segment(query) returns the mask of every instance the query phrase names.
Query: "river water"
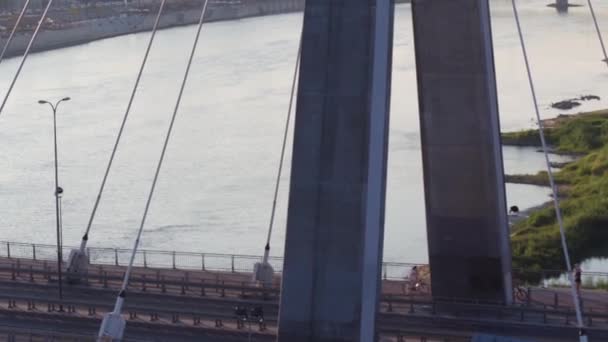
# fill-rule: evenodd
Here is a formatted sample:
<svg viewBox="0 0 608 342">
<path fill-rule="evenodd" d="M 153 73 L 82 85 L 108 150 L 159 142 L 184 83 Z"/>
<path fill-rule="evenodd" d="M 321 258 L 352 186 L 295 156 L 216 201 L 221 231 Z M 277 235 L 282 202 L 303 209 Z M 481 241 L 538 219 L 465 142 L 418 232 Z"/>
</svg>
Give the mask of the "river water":
<svg viewBox="0 0 608 342">
<path fill-rule="evenodd" d="M 153 249 L 261 255 L 271 208 L 274 183 L 302 17 L 301 13 L 206 24 L 162 172 L 142 241 L 143 247 Z M 0 240 L 51 243 L 55 240 L 54 225 L 52 119 L 49 108 L 37 104 L 37 100 L 71 96 L 73 101 L 63 104 L 58 113 L 60 182 L 64 190 L 64 244 L 77 244 L 86 224 L 150 33 L 142 33 L 31 55 L 0 122 Z M 182 27 L 159 32 L 91 234 L 91 246 L 131 246 L 143 212 L 145 201 L 194 34 L 194 27 Z M 385 259 L 393 261 L 426 262 L 427 254 L 414 55 L 410 5 L 399 5 L 396 11 L 396 21 L 386 228 Z M 584 94 L 607 95 L 608 69 L 600 62 L 601 54 L 587 8 L 575 8 L 567 15 L 559 15 L 540 1 L 523 1 L 521 14 L 544 117 L 551 117 L 559 114 L 548 106 L 551 102 Z M 533 111 L 509 0 L 492 1 L 494 38 L 501 116 L 503 131 L 533 127 Z M 532 149 L 505 147 L 506 173 L 533 173 L 543 168 L 543 156 Z M 549 200 L 547 188 L 508 184 L 508 204 L 527 208 Z M 272 255 L 282 255 L 290 167 L 286 169 L 282 180 Z M 19 62 L 12 58 L 0 64 L 0 88 L 3 94 Z M 598 15 L 608 29 L 608 4 L 598 2 Z M 608 107 L 608 100 L 585 103 L 582 110 Z"/>
</svg>

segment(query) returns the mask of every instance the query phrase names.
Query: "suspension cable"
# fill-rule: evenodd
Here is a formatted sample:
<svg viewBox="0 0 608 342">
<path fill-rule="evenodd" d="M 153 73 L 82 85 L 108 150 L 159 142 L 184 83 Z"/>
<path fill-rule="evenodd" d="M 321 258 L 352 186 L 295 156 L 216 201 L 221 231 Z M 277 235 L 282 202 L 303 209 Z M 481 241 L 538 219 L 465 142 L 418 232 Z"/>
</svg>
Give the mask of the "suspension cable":
<svg viewBox="0 0 608 342">
<path fill-rule="evenodd" d="M 26 1 L 10 34 L 1 52 L 0 53 L 0 63 L 1 63 L 9 46 L 13 39 L 17 29 L 21 21 L 25 14 L 30 2 L 30 0 L 26 0 Z"/>
<path fill-rule="evenodd" d="M 122 122 L 108 163 L 103 177 L 102 182 L 93 207 L 85 232 L 82 239 L 81 248 L 80 247 L 82 253 L 86 246 L 86 242 L 100 202 L 115 156 L 128 118 L 131 110 L 132 105 L 138 89 L 140 81 L 148 59 L 158 28 L 161 16 L 165 6 L 166 0 L 162 0 L 155 21 L 151 35 L 137 76 L 135 84 L 132 90 L 128 104 L 124 114 Z"/>
<path fill-rule="evenodd" d="M 583 329 L 584 325 L 578 295 L 572 276 L 572 268 L 566 239 L 564 226 L 559 202 L 558 193 L 555 183 L 553 173 L 548 154 L 549 154 L 545 138 L 543 123 L 541 119 L 535 88 L 532 76 L 531 69 L 522 31 L 517 7 L 516 0 L 512 0 L 512 4 L 525 64 L 531 93 L 533 99 L 536 116 L 542 147 L 544 154 L 549 180 L 552 191 L 554 207 L 560 231 L 562 248 L 564 255 L 570 283 L 573 300 L 575 306 L 578 328 Z"/>
<path fill-rule="evenodd" d="M 270 244 L 276 213 L 278 195 L 281 177 L 284 164 L 288 135 L 291 119 L 298 77 L 302 46 L 302 36 L 301 34 L 296 60 L 291 89 L 286 122 L 284 132 L 279 164 L 275 185 L 274 194 L 272 205 L 269 227 L 265 247 L 264 262 L 267 262 L 268 254 L 270 248 Z"/>
<path fill-rule="evenodd" d="M 31 48 L 39 32 L 39 31 L 45 20 L 49 10 L 54 0 L 49 0 L 45 9 L 32 36 L 24 53 L 22 60 L 14 77 L 12 81 L 0 107 L 0 116 L 3 110 L 12 91 L 17 80 L 26 61 L 29 54 Z"/>
<path fill-rule="evenodd" d="M 160 158 L 158 162 L 154 177 L 148 197 L 142 219 L 134 245 L 127 270 L 124 277 L 121 292 L 123 298 L 127 287 L 137 251 L 149 209 L 153 196 L 161 168 L 163 163 L 167 148 L 169 142 L 180 105 L 183 94 L 188 78 L 199 40 L 208 3 L 208 0 L 205 0 L 201 14 L 196 35 L 185 72 L 168 130 L 164 142 Z"/>
<path fill-rule="evenodd" d="M 597 18 L 591 0 L 586 0 L 588 1 L 588 5 L 593 19 L 594 24 L 599 40 L 604 57 L 603 61 L 607 63 L 608 66 L 608 56 L 604 42 L 602 36 L 601 30 L 600 30 Z"/>
</svg>

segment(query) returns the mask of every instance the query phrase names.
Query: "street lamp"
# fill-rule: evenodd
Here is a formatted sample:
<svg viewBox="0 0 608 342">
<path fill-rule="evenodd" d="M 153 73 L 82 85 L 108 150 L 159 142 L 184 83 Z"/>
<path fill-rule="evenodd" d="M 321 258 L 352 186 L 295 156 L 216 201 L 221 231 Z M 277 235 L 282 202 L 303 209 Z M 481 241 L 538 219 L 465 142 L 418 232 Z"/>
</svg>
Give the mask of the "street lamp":
<svg viewBox="0 0 608 342">
<path fill-rule="evenodd" d="M 38 101 L 39 104 L 47 104 L 52 107 L 53 115 L 54 147 L 55 173 L 55 199 L 56 211 L 57 257 L 58 276 L 59 298 L 60 302 L 59 307 L 59 311 L 63 311 L 63 306 L 62 304 L 63 300 L 62 277 L 62 235 L 60 206 L 60 202 L 63 190 L 58 183 L 58 159 L 56 115 L 59 104 L 65 101 L 69 101 L 70 97 L 66 97 L 56 102 L 54 106 L 51 102 L 43 100 Z"/>
</svg>

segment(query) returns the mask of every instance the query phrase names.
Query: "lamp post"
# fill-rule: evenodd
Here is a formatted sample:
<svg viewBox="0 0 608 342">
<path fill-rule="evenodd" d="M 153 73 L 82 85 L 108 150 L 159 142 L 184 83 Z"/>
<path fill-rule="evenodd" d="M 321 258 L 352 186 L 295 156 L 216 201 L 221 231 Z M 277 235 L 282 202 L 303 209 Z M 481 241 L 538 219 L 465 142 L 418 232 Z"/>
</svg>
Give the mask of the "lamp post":
<svg viewBox="0 0 608 342">
<path fill-rule="evenodd" d="M 62 235 L 60 205 L 60 199 L 63 193 L 63 189 L 58 185 L 58 157 L 57 134 L 56 115 L 59 104 L 65 101 L 69 101 L 70 97 L 66 97 L 56 102 L 53 106 L 51 102 L 43 100 L 38 101 L 39 104 L 47 104 L 52 107 L 53 115 L 54 148 L 55 182 L 55 194 L 56 216 L 57 249 L 58 284 L 59 294 L 59 311 L 63 311 L 63 304 L 62 306 L 63 299 L 62 276 Z"/>
</svg>

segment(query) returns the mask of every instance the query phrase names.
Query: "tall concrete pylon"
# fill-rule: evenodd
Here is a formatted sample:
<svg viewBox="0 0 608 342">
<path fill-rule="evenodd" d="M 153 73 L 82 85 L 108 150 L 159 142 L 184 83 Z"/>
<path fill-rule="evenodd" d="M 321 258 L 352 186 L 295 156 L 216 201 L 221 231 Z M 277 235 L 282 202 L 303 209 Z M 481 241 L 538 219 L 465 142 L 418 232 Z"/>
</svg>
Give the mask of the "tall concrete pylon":
<svg viewBox="0 0 608 342">
<path fill-rule="evenodd" d="M 512 299 L 510 234 L 507 219 L 504 177 L 490 15 L 488 0 L 412 0 L 417 70 L 428 240 L 433 295 L 439 298 L 479 299 L 494 302 L 510 303 Z"/>
<path fill-rule="evenodd" d="M 300 77 L 295 124 L 294 142 L 279 326 L 279 341 L 291 342 L 310 341 L 375 341 L 375 321 L 380 287 L 388 141 L 389 106 L 392 53 L 393 0 L 306 0 Z"/>
<path fill-rule="evenodd" d="M 569 3 L 568 0 L 556 0 L 556 7 L 559 12 L 567 12 L 569 7 Z"/>
</svg>

